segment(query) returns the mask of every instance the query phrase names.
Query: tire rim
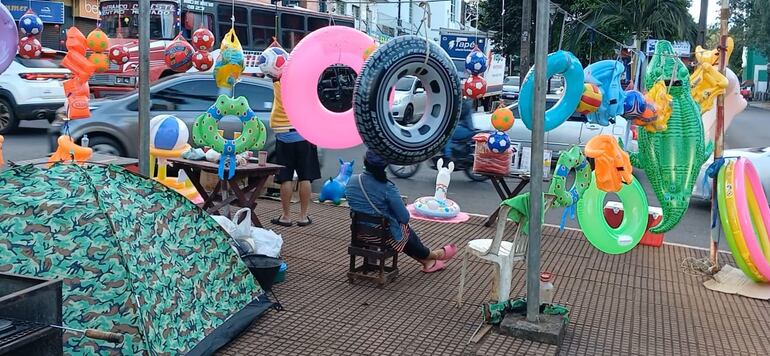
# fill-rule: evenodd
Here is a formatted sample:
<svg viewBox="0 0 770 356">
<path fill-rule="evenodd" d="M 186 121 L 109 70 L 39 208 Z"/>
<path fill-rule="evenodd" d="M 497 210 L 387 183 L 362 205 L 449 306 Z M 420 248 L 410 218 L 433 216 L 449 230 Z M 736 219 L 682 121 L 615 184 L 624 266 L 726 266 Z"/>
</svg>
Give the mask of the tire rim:
<svg viewBox="0 0 770 356">
<path fill-rule="evenodd" d="M 378 116 L 385 119 L 387 124 L 385 134 L 405 147 L 419 147 L 427 141 L 438 132 L 444 129 L 448 122 L 443 118 L 449 106 L 447 91 L 451 91 L 452 84 L 444 80 L 440 73 L 444 70 L 431 61 L 426 65 L 424 55 L 413 55 L 391 65 L 389 70 L 384 74 L 382 82 L 386 85 L 380 85 L 377 95 L 377 108 Z M 413 124 L 408 126 L 402 125 L 393 117 L 388 104 L 390 92 L 400 78 L 409 75 L 416 76 L 426 89 L 426 108 L 421 118 Z"/>
<path fill-rule="evenodd" d="M 109 144 L 98 144 L 91 146 L 91 147 L 95 153 L 111 155 L 116 156 L 121 156 L 120 151 L 120 150 L 113 146 Z"/>
<path fill-rule="evenodd" d="M 0 103 L 0 129 L 3 129 L 9 126 L 11 122 L 11 115 L 10 110 L 8 106 L 2 103 Z"/>
</svg>

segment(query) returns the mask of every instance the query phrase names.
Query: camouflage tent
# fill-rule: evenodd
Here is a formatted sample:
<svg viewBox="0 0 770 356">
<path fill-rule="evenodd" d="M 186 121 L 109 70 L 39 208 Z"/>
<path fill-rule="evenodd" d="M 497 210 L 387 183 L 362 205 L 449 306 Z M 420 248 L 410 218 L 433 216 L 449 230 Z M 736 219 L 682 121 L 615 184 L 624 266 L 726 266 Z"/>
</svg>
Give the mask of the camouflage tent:
<svg viewBox="0 0 770 356">
<path fill-rule="evenodd" d="M 77 333 L 64 332 L 64 353 L 68 355 L 119 354 L 208 354 L 235 336 L 267 309 L 268 303 L 260 298 L 262 291 L 229 245 L 229 238 L 214 220 L 184 197 L 157 183 L 114 166 L 79 166 L 58 164 L 50 168 L 27 166 L 16 167 L 0 172 L 0 272 L 63 279 L 63 321 L 66 326 L 81 329 L 90 328 L 121 333 L 126 336 L 122 345 L 84 338 Z"/>
</svg>

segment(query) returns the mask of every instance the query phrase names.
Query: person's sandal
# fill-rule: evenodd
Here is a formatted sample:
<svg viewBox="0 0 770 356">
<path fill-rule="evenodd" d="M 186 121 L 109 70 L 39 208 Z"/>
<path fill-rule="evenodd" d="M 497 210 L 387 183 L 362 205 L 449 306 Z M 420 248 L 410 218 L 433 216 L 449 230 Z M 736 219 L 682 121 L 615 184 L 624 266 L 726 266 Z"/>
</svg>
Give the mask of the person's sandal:
<svg viewBox="0 0 770 356">
<path fill-rule="evenodd" d="M 449 244 L 441 248 L 444 250 L 444 255 L 443 257 L 438 259 L 439 260 L 446 261 L 450 259 L 455 256 L 458 251 L 458 249 L 455 244 Z"/>
<path fill-rule="evenodd" d="M 279 217 L 272 219 L 270 222 L 273 224 L 286 227 L 290 227 L 294 224 L 290 221 L 289 222 L 281 221 L 280 219 L 280 215 Z"/>
<path fill-rule="evenodd" d="M 307 221 L 301 222 L 298 221 L 297 224 L 297 226 L 302 227 L 307 226 L 311 224 L 312 224 L 312 220 L 309 215 L 308 217 L 307 215 Z"/>
<path fill-rule="evenodd" d="M 439 271 L 445 269 L 445 265 L 443 261 L 441 260 L 435 260 L 434 265 L 429 268 L 426 269 L 424 268 L 420 270 L 424 273 L 431 273 Z"/>
</svg>

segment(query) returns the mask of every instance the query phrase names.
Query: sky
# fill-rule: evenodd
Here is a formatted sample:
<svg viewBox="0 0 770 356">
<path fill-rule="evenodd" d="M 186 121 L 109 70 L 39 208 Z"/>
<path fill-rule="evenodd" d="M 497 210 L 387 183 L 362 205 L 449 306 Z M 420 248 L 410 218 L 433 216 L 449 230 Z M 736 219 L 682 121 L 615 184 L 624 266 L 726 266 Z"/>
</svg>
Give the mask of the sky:
<svg viewBox="0 0 770 356">
<path fill-rule="evenodd" d="M 719 21 L 719 6 L 720 8 L 719 0 L 709 0 L 707 23 L 708 25 L 720 22 Z M 700 14 L 700 6 L 701 0 L 692 0 L 692 5 L 690 8 L 690 13 L 695 20 L 696 24 L 698 22 Z"/>
</svg>

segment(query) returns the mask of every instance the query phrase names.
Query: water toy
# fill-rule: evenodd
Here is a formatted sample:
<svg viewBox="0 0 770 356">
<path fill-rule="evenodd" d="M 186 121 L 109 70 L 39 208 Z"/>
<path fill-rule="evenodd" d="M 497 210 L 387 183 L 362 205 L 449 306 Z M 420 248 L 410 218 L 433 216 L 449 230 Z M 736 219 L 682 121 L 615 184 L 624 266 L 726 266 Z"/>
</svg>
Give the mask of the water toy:
<svg viewBox="0 0 770 356">
<path fill-rule="evenodd" d="M 81 164 L 91 158 L 94 151 L 90 148 L 77 145 L 71 137 L 67 135 L 61 135 L 57 140 L 58 147 L 54 153 L 49 157 L 48 164 L 49 167 L 56 162 L 68 163 L 74 161 L 79 164 Z"/>
<path fill-rule="evenodd" d="M 108 55 L 104 53 L 99 53 L 93 52 L 88 55 L 89 61 L 94 64 L 95 72 L 98 73 L 103 73 L 109 69 L 109 59 Z"/>
<path fill-rule="evenodd" d="M 562 74 L 565 81 L 564 95 L 555 105 L 546 111 L 544 128 L 546 132 L 554 129 L 563 123 L 574 113 L 580 102 L 584 87 L 584 75 L 583 68 L 580 62 L 572 53 L 565 51 L 558 51 L 548 55 L 547 60 L 547 71 L 546 76 L 549 78 L 556 74 Z M 527 128 L 531 129 L 533 117 L 534 73 L 534 67 L 532 67 L 524 79 L 519 98 L 519 107 L 521 119 Z"/>
<path fill-rule="evenodd" d="M 602 99 L 601 104 L 595 112 L 586 115 L 589 122 L 598 124 L 602 126 L 608 126 L 610 119 L 623 114 L 623 107 L 625 96 L 625 92 L 621 86 L 620 80 L 625 72 L 625 68 L 622 62 L 611 60 L 604 60 L 589 65 L 585 69 L 585 74 L 586 81 L 597 85 L 602 94 Z"/>
<path fill-rule="evenodd" d="M 415 210 L 421 215 L 429 218 L 442 219 L 449 219 L 455 217 L 460 211 L 460 207 L 453 201 L 446 197 L 451 178 L 451 173 L 454 169 L 454 163 L 450 161 L 447 167 L 443 167 L 443 159 L 438 159 L 437 164 L 438 172 L 436 180 L 436 187 L 434 196 L 430 197 L 422 197 L 415 200 L 414 205 Z"/>
<path fill-rule="evenodd" d="M 197 190 L 186 176 L 182 170 L 178 177 L 172 177 L 167 175 L 167 158 L 176 158 L 181 157 L 184 152 L 188 151 L 191 147 L 187 142 L 189 138 L 189 132 L 185 123 L 178 118 L 172 115 L 158 115 L 151 119 L 150 124 L 150 172 L 155 172 L 154 166 L 157 158 L 157 173 L 153 179 L 174 190 L 193 201 L 201 201 L 201 198 Z"/>
<path fill-rule="evenodd" d="M 595 160 L 595 178 L 597 188 L 605 192 L 617 192 L 622 189 L 622 184 L 630 184 L 633 178 L 629 154 L 622 150 L 618 143 L 617 139 L 611 135 L 597 135 L 588 141 L 585 147 L 585 155 Z"/>
<path fill-rule="evenodd" d="M 193 66 L 192 59 L 194 50 L 181 33 L 179 33 L 175 39 L 165 48 L 164 57 L 165 64 L 172 70 L 176 72 L 186 72 Z"/>
<path fill-rule="evenodd" d="M 748 159 L 741 157 L 735 163 L 733 188 L 735 195 L 735 208 L 732 212 L 737 213 L 739 225 L 748 249 L 751 262 L 755 265 L 761 275 L 770 281 L 770 207 L 757 172 L 753 165 Z"/>
<path fill-rule="evenodd" d="M 71 71 L 73 76 L 71 79 L 65 80 L 62 84 L 66 98 L 67 120 L 81 119 L 90 117 L 89 101 L 90 95 L 90 89 L 87 82 L 96 70 L 96 66 L 84 56 L 88 47 L 85 37 L 80 30 L 73 26 L 67 30 L 67 36 L 66 45 L 68 52 L 62 60 L 61 65 Z"/>
<path fill-rule="evenodd" d="M 575 205 L 585 191 L 591 183 L 592 178 L 591 167 L 581 150 L 578 146 L 572 146 L 569 150 L 562 152 L 558 160 L 552 180 L 549 189 L 549 193 L 555 196 L 553 206 L 558 207 L 569 207 Z M 571 188 L 567 190 L 566 183 L 570 169 L 575 171 L 575 180 Z"/>
<path fill-rule="evenodd" d="M 659 80 L 648 91 L 646 98 L 647 101 L 652 102 L 656 113 L 656 120 L 644 126 L 646 131 L 651 132 L 656 132 L 665 131 L 667 128 L 667 124 L 672 112 L 672 107 L 671 105 L 673 98 L 669 93 L 669 91 L 663 80 Z"/>
<path fill-rule="evenodd" d="M 14 60 L 18 47 L 18 31 L 14 20 L 9 10 L 0 2 L 0 43 L 3 43 L 0 46 L 0 74 L 2 74 Z"/>
<path fill-rule="evenodd" d="M 638 91 L 634 90 L 629 90 L 625 92 L 625 97 L 623 105 L 623 115 L 626 119 L 630 120 L 634 120 L 638 118 L 642 115 L 646 108 L 646 102 L 644 97 L 642 93 Z"/>
<path fill-rule="evenodd" d="M 513 112 L 508 108 L 502 105 L 496 109 L 491 116 L 491 122 L 494 128 L 499 131 L 507 131 L 514 125 L 515 119 Z"/>
<path fill-rule="evenodd" d="M 96 28 L 88 34 L 86 40 L 88 48 L 93 52 L 98 53 L 106 52 L 108 48 L 109 44 L 109 38 L 100 28 Z"/>
<path fill-rule="evenodd" d="M 717 48 L 709 51 L 705 50 L 700 46 L 696 47 L 695 55 L 698 65 L 695 69 L 690 77 L 691 91 L 693 98 L 700 107 L 702 114 L 714 107 L 715 100 L 717 96 L 725 93 L 728 86 L 728 78 L 720 73 L 718 69 L 719 66 L 720 52 Z M 726 57 L 728 61 L 734 47 L 734 40 L 729 36 L 727 40 Z"/>
<path fill-rule="evenodd" d="M 463 94 L 467 97 L 473 99 L 481 98 L 486 92 L 486 88 L 487 86 L 486 81 L 483 77 L 476 75 L 470 75 L 465 81 L 463 87 Z"/>
<path fill-rule="evenodd" d="M 480 75 L 486 72 L 487 68 L 487 58 L 484 53 L 480 51 L 478 47 L 474 47 L 474 48 L 468 55 L 465 60 L 465 70 L 473 75 Z"/>
<path fill-rule="evenodd" d="M 262 52 L 257 58 L 257 63 L 261 71 L 265 74 L 277 79 L 281 78 L 282 73 L 286 63 L 288 61 L 289 55 L 282 47 L 269 47 Z"/>
<path fill-rule="evenodd" d="M 736 116 L 743 111 L 744 111 L 748 104 L 746 100 L 740 93 L 740 83 L 738 78 L 732 70 L 726 67 L 726 76 L 728 80 L 728 86 L 725 93 L 724 102 L 724 126 L 725 132 Z M 716 107 L 714 107 L 702 114 L 702 120 L 704 128 L 704 133 L 706 141 L 715 139 L 716 125 Z"/>
<path fill-rule="evenodd" d="M 340 166 L 337 176 L 334 178 L 330 178 L 323 186 L 319 196 L 319 201 L 322 202 L 328 200 L 332 201 L 335 205 L 339 205 L 345 194 L 345 190 L 347 183 L 348 183 L 353 172 L 354 160 L 348 162 L 344 161 L 340 158 L 339 160 Z"/>
<path fill-rule="evenodd" d="M 602 94 L 600 90 L 596 84 L 590 83 L 585 83 L 584 86 L 583 94 L 576 110 L 579 114 L 586 115 L 596 112 L 599 108 L 602 102 Z"/>
<path fill-rule="evenodd" d="M 235 84 L 244 70 L 244 54 L 239 40 L 233 27 L 229 31 L 224 37 L 220 46 L 220 52 L 214 64 L 214 75 L 217 86 L 226 89 L 231 89 Z"/>
</svg>

